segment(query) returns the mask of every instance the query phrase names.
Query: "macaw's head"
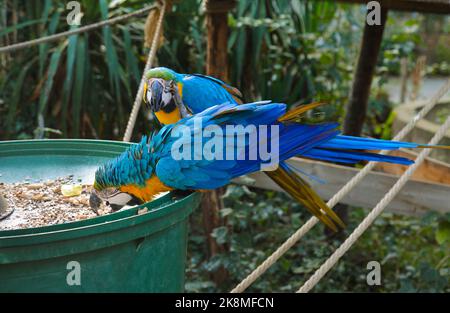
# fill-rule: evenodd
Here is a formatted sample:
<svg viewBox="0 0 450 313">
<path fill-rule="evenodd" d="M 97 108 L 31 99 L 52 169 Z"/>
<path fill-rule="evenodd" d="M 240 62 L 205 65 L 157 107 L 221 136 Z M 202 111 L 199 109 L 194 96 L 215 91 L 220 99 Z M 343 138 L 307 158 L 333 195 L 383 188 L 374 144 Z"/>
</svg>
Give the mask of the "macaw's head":
<svg viewBox="0 0 450 313">
<path fill-rule="evenodd" d="M 134 144 L 119 156 L 103 165 L 98 168 L 95 174 L 94 189 L 91 195 L 90 202 L 92 208 L 97 209 L 101 201 L 105 201 L 107 205 L 110 205 L 113 210 L 117 210 L 126 205 L 134 205 L 141 204 L 148 200 L 145 190 L 147 189 L 147 182 L 153 173 L 153 169 L 150 163 L 150 154 L 147 142 L 147 137 L 144 136 L 140 144 Z"/>
<path fill-rule="evenodd" d="M 165 125 L 174 123 L 186 116 L 186 109 L 182 101 L 182 82 L 179 74 L 170 69 L 163 67 L 150 69 L 146 74 L 146 80 L 144 85 L 143 100 L 146 105 L 146 107 L 152 111 L 160 122 Z"/>
</svg>

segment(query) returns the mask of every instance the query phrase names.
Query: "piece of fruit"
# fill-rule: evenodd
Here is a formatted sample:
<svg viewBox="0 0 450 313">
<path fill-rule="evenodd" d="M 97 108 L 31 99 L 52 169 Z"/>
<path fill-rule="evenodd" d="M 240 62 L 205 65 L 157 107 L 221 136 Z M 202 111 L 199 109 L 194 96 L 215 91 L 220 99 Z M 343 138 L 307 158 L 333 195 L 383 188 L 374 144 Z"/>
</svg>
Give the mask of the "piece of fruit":
<svg viewBox="0 0 450 313">
<path fill-rule="evenodd" d="M 77 196 L 81 194 L 82 192 L 82 185 L 77 185 L 67 184 L 61 186 L 61 192 L 64 196 L 68 197 Z"/>
</svg>

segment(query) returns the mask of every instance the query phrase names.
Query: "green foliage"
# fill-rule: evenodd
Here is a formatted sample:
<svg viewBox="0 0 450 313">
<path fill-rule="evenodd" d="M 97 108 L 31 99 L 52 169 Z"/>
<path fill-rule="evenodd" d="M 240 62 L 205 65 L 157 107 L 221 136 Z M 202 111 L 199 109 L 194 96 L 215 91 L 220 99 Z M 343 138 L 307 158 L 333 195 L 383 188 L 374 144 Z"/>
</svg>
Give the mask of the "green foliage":
<svg viewBox="0 0 450 313">
<path fill-rule="evenodd" d="M 129 25 L 117 25 L 70 37 L 61 41 L 44 44 L 15 52 L 6 56 L 8 63 L 1 69 L 0 90 L 0 98 L 4 99 L 6 114 L 6 119 L 0 119 L 0 138 L 32 137 L 34 133 L 39 138 L 53 134 L 57 137 L 118 138 L 123 133 L 144 62 L 140 61 L 143 23 L 136 21 Z M 67 30 L 65 2 L 47 1 L 14 1 L 8 9 L 19 17 L 18 23 L 3 30 L 0 39 L 4 44 L 16 34 L 20 42 Z M 134 10 L 142 7 L 142 1 L 110 2 L 103 0 L 98 2 L 83 0 L 81 4 L 83 14 L 82 23 L 84 25 Z M 43 132 L 44 127 L 61 130 L 61 136 L 54 132 Z M 145 118 L 138 125 L 144 125 Z M 12 23 L 7 20 L 1 23 Z"/>
<path fill-rule="evenodd" d="M 421 218 L 400 216 L 389 213 L 384 213 L 315 288 L 313 292 L 418 292 L 449 292 L 450 244 L 450 214 L 442 215 L 431 212 Z M 274 251 L 285 240 L 310 217 L 306 210 L 282 194 L 250 189 L 230 184 L 224 196 L 225 207 L 222 212 L 227 221 L 227 226 L 216 229 L 213 234 L 219 243 L 226 243 L 230 250 L 224 254 L 220 254 L 209 260 L 205 259 L 205 244 L 201 224 L 200 212 L 195 212 L 192 220 L 189 247 L 189 266 L 187 272 L 186 290 L 190 292 L 225 292 L 229 291 Z M 298 289 L 342 242 L 338 235 L 330 238 L 324 234 L 324 229 L 322 225 L 315 227 L 247 290 L 251 292 L 292 292 Z M 367 265 L 371 261 L 378 261 L 381 265 L 381 286 L 370 286 L 366 285 Z M 368 212 L 357 208 L 351 208 L 350 213 L 350 222 L 343 235 L 348 236 Z M 210 280 L 208 274 L 223 265 L 230 273 L 227 281 L 217 286 Z"/>
<path fill-rule="evenodd" d="M 388 18 L 387 24 L 385 29 L 386 33 L 382 45 L 382 53 L 379 64 L 380 65 L 379 70 L 380 73 L 399 75 L 400 73 L 400 62 L 401 58 L 406 58 L 409 64 L 414 65 L 417 59 L 417 55 L 414 53 L 421 41 L 419 30 L 420 28 L 421 20 L 420 16 L 414 16 L 398 13 L 400 14 L 390 14 Z"/>
</svg>

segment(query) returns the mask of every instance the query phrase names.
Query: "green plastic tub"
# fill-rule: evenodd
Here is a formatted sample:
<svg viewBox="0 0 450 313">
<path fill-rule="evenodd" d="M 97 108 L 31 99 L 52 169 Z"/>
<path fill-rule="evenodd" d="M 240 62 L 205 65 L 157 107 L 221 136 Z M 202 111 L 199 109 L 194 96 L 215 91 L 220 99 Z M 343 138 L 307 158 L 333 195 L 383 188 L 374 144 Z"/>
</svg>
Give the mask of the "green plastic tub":
<svg viewBox="0 0 450 313">
<path fill-rule="evenodd" d="M 199 202 L 199 194 L 195 193 L 178 199 L 170 193 L 156 200 L 134 208 L 95 218 L 81 221 L 30 229 L 0 231 L 0 292 L 182 292 L 184 288 L 185 264 L 186 258 L 188 217 Z M 84 140 L 0 141 L 0 182 L 13 182 L 26 180 L 49 179 L 72 175 L 87 183 L 92 183 L 94 172 L 98 165 L 122 152 L 129 145 L 121 142 Z"/>
</svg>

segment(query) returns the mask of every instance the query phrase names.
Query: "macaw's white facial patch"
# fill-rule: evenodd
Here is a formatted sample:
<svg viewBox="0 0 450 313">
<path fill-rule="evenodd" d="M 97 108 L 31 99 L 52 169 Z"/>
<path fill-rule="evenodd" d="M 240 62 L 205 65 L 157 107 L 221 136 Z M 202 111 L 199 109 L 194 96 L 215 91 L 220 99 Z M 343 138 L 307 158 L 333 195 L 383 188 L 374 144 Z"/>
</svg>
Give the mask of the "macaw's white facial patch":
<svg viewBox="0 0 450 313">
<path fill-rule="evenodd" d="M 107 201 L 111 204 L 119 205 L 122 206 L 126 204 L 132 200 L 132 196 L 126 193 L 122 192 L 117 192 L 119 193 L 116 193 L 107 197 L 106 201 Z"/>
<path fill-rule="evenodd" d="M 169 104 L 173 97 L 172 93 L 168 92 L 166 92 L 164 91 L 162 95 L 162 100 L 163 106 Z"/>
</svg>

